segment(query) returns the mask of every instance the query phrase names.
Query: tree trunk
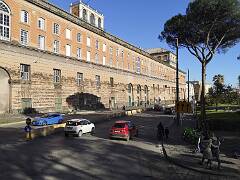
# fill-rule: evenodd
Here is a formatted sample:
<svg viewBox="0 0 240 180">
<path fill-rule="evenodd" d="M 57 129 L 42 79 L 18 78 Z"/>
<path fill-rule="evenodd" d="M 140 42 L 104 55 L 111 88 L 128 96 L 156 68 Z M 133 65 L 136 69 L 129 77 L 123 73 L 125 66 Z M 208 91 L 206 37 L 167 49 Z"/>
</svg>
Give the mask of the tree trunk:
<svg viewBox="0 0 240 180">
<path fill-rule="evenodd" d="M 204 60 L 202 63 L 202 84 L 201 99 L 201 119 L 202 129 L 205 134 L 209 133 L 208 132 L 208 128 L 206 118 L 205 100 L 205 88 L 206 72 L 206 63 Z"/>
</svg>

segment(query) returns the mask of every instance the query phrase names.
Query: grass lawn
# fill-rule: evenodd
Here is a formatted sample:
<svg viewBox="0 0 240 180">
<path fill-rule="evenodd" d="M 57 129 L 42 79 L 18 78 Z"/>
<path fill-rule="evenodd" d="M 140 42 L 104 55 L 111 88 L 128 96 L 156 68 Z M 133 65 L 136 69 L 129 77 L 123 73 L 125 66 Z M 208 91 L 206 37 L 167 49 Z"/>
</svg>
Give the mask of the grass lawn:
<svg viewBox="0 0 240 180">
<path fill-rule="evenodd" d="M 220 120 L 218 119 L 234 120 L 238 120 L 240 123 L 240 113 L 234 112 L 226 112 L 223 110 L 216 111 L 214 110 L 210 110 L 206 112 L 207 116 L 207 118 L 212 119 L 216 119 Z"/>
<path fill-rule="evenodd" d="M 207 111 L 207 118 L 209 122 L 210 128 L 213 130 L 229 130 L 227 131 L 236 130 L 240 130 L 240 113 L 234 112 L 215 111 Z"/>
</svg>

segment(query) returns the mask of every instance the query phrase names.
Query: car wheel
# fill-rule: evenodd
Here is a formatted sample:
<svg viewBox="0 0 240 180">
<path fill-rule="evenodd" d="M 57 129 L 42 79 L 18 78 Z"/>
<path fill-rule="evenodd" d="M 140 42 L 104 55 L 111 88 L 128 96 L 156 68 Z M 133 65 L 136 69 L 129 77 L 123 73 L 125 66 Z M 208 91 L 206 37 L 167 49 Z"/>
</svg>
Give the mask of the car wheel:
<svg viewBox="0 0 240 180">
<path fill-rule="evenodd" d="M 126 141 L 129 141 L 130 139 L 130 134 L 129 134 L 126 139 Z"/>
<path fill-rule="evenodd" d="M 81 130 L 78 132 L 78 137 L 81 137 L 82 135 L 83 134 Z"/>
<path fill-rule="evenodd" d="M 94 135 L 95 133 L 95 128 L 93 127 L 92 126 L 91 135 Z"/>
<path fill-rule="evenodd" d="M 68 137 L 70 135 L 67 133 L 65 133 L 65 137 Z"/>
</svg>

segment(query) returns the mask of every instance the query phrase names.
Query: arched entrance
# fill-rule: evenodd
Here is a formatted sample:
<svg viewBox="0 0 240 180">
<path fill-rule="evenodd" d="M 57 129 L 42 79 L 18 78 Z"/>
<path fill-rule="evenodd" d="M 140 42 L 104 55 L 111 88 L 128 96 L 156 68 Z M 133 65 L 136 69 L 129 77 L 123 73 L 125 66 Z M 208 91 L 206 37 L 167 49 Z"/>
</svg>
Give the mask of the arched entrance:
<svg viewBox="0 0 240 180">
<path fill-rule="evenodd" d="M 128 84 L 128 105 L 129 107 L 134 106 L 133 92 L 133 86 L 130 82 L 130 84 Z"/>
<path fill-rule="evenodd" d="M 141 94 L 141 85 L 137 85 L 137 106 L 143 105 L 141 103 L 142 99 Z"/>
<path fill-rule="evenodd" d="M 6 113 L 10 112 L 10 83 L 9 85 L 10 80 L 10 76 L 8 72 L 4 69 L 0 67 L 0 90 L 1 88 L 0 95 L 0 114 Z"/>
<path fill-rule="evenodd" d="M 149 94 L 148 87 L 146 84 L 144 87 L 144 94 L 145 98 L 144 96 L 145 104 L 146 105 L 150 104 L 149 103 Z"/>
</svg>

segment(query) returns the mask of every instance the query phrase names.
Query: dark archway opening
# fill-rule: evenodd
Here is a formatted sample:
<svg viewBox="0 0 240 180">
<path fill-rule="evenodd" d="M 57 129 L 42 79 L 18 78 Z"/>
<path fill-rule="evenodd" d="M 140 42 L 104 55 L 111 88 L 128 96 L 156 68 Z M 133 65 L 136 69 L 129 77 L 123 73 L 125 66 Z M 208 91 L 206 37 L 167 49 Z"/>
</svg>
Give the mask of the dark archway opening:
<svg viewBox="0 0 240 180">
<path fill-rule="evenodd" d="M 105 109 L 105 107 L 101 102 L 101 98 L 95 95 L 87 93 L 76 93 L 73 95 L 69 95 L 71 96 L 67 97 L 66 101 L 70 107 L 71 107 L 75 110 L 98 110 Z"/>
</svg>

